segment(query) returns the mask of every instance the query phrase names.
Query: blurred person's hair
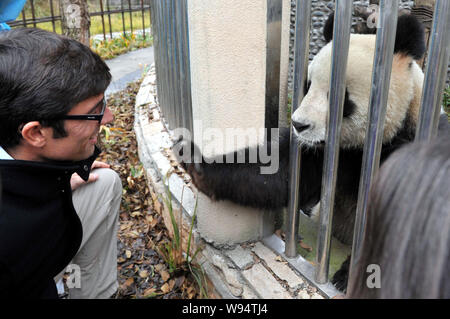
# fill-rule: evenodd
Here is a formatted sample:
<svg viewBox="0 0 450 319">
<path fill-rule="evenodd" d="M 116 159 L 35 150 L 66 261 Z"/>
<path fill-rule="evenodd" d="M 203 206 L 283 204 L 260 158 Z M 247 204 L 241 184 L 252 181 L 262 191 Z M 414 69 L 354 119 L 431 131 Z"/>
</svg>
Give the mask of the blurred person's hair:
<svg viewBox="0 0 450 319">
<path fill-rule="evenodd" d="M 368 207 L 367 227 L 362 247 L 360 258 L 350 276 L 347 297 L 352 298 L 450 298 L 450 136 L 427 143 L 415 143 L 407 145 L 393 154 L 382 166 L 371 190 Z M 370 264 L 380 265 L 381 288 L 369 288 L 366 281 L 370 273 L 365 272 Z"/>
</svg>

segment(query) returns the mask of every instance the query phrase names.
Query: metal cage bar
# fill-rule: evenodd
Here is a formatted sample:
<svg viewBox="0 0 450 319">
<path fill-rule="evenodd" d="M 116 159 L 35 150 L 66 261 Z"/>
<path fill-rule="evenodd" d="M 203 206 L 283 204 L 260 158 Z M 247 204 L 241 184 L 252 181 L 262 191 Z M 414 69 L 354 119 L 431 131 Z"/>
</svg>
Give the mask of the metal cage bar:
<svg viewBox="0 0 450 319">
<path fill-rule="evenodd" d="M 32 17 L 33 25 L 36 29 L 37 25 L 35 14 L 34 1 L 32 1 L 30 2 Z"/>
<path fill-rule="evenodd" d="M 447 65 L 449 60 L 450 50 L 450 1 L 446 0 L 437 0 L 436 3 L 432 29 L 431 34 L 431 39 L 425 77 L 419 120 L 416 133 L 416 141 L 428 141 L 436 136 L 443 92 L 447 73 Z"/>
<path fill-rule="evenodd" d="M 101 14 L 101 18 L 103 31 L 103 37 L 105 41 L 106 39 L 106 31 L 105 24 L 104 15 L 103 0 L 99 0 Z"/>
<path fill-rule="evenodd" d="M 53 0 L 49 0 L 49 3 L 51 12 L 52 24 L 53 32 L 57 33 L 56 32 L 55 19 L 53 3 Z"/>
<path fill-rule="evenodd" d="M 352 247 L 352 255 L 351 268 L 355 265 L 359 257 L 361 243 L 365 232 L 368 197 L 372 181 L 379 168 L 380 158 L 389 90 L 398 17 L 399 0 L 381 0 L 379 17 L 377 29 L 376 44 L 372 76 L 372 88 L 369 103 L 368 123 L 364 148 L 360 182 Z"/>
<path fill-rule="evenodd" d="M 134 8 L 130 5 L 127 9 L 122 6 L 122 9 L 117 9 L 111 10 L 109 0 L 106 0 L 106 12 L 104 7 L 103 0 L 99 0 L 100 7 L 100 11 L 93 12 L 89 12 L 90 17 L 99 16 L 101 17 L 103 37 L 105 40 L 106 38 L 105 13 L 108 17 L 110 39 L 113 35 L 111 18 L 111 14 L 121 14 L 124 18 L 124 13 L 127 12 L 130 14 L 130 22 L 131 30 L 134 31 L 132 19 L 132 12 L 142 12 L 143 28 L 143 32 L 145 37 L 145 29 L 144 16 L 145 10 L 150 10 L 150 5 L 144 5 L 143 0 L 141 0 L 141 6 Z M 39 23 L 51 22 L 53 31 L 56 32 L 56 22 L 61 20 L 61 15 L 55 15 L 55 9 L 54 0 L 48 0 L 51 15 L 42 17 L 36 17 L 35 12 L 36 14 L 34 0 L 29 0 L 30 4 L 30 9 L 32 14 L 32 18 L 27 18 L 26 15 L 25 9 L 22 10 L 22 19 L 9 22 L 8 24 L 12 27 L 16 27 L 20 26 L 27 27 L 31 25 L 35 28 Z M 125 22 L 123 18 L 122 23 L 125 32 Z M 58 32 L 62 33 L 62 29 L 57 31 L 60 31 Z"/>
<path fill-rule="evenodd" d="M 121 0 L 120 4 L 121 6 L 121 13 L 122 19 L 123 31 L 123 35 L 126 36 L 126 31 L 125 20 L 125 16 L 124 12 L 125 12 L 123 1 L 124 0 Z"/>
<path fill-rule="evenodd" d="M 329 90 L 329 110 L 327 118 L 328 124 L 326 139 L 321 196 L 317 246 L 317 265 L 315 278 L 316 282 L 323 284 L 328 281 L 331 231 L 335 190 L 337 175 L 340 136 L 343 114 L 343 107 L 345 95 L 345 78 L 347 65 L 350 35 L 352 18 L 352 2 L 345 0 L 336 0 L 332 54 L 330 89 Z"/>
<path fill-rule="evenodd" d="M 265 121 L 266 135 L 270 140 L 272 128 L 278 128 L 279 124 L 279 106 L 280 84 L 280 65 L 281 43 L 281 31 L 282 9 L 282 0 L 267 0 L 267 14 L 266 19 L 267 23 L 266 38 L 266 60 L 265 103 Z"/>
<path fill-rule="evenodd" d="M 144 40 L 146 38 L 145 29 L 145 18 L 144 20 L 145 13 L 143 0 L 141 0 L 140 3 L 141 3 L 141 7 L 142 21 L 142 26 Z"/>
<path fill-rule="evenodd" d="M 108 17 L 109 28 L 110 34 L 110 35 L 111 40 L 113 36 L 112 34 L 112 30 L 111 15 L 110 4 L 109 0 L 107 0 L 106 5 L 107 5 Z"/>
<path fill-rule="evenodd" d="M 295 112 L 304 96 L 304 85 L 306 80 L 309 61 L 310 25 L 311 23 L 311 0 L 297 0 L 296 5 L 295 39 L 294 74 L 292 108 L 292 114 Z M 291 126 L 289 165 L 290 165 L 288 213 L 286 235 L 286 240 L 285 253 L 287 257 L 293 258 L 297 256 L 297 244 L 299 220 L 298 211 L 299 201 L 298 186 L 300 182 L 300 168 L 301 156 L 294 134 L 295 134 Z"/>
<path fill-rule="evenodd" d="M 155 61 L 157 77 L 157 89 L 159 105 L 169 128 L 173 129 L 181 127 L 193 131 L 192 109 L 190 78 L 189 50 L 188 27 L 188 19 L 187 14 L 188 4 L 186 0 L 176 0 L 164 1 L 152 0 L 151 18 L 155 50 Z"/>
<path fill-rule="evenodd" d="M 133 21 L 132 13 L 132 9 L 131 0 L 128 0 L 129 11 L 130 21 L 130 25 L 131 33 L 133 33 L 133 24 L 132 19 Z"/>
</svg>

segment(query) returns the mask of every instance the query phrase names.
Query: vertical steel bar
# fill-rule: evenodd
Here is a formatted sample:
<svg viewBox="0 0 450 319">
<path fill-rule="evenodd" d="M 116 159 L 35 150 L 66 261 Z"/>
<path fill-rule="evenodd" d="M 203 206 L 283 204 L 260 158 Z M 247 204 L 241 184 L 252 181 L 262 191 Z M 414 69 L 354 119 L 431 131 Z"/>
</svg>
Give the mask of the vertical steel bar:
<svg viewBox="0 0 450 319">
<path fill-rule="evenodd" d="M 162 75 L 163 72 L 162 67 L 163 61 L 161 45 L 162 40 L 161 35 L 161 30 L 162 26 L 160 23 L 159 15 L 161 10 L 160 6 L 160 2 L 157 0 L 152 0 L 152 9 L 151 13 L 153 17 L 152 25 L 154 38 L 155 48 L 155 53 L 157 77 L 157 95 L 160 107 L 162 108 L 161 104 L 162 98 L 163 100 L 162 87 L 163 78 Z"/>
<path fill-rule="evenodd" d="M 175 89 L 176 88 L 175 71 L 174 67 L 175 65 L 174 56 L 175 56 L 174 52 L 175 42 L 173 29 L 174 29 L 173 3 L 173 1 L 168 1 L 168 10 L 167 15 L 169 47 L 168 48 L 169 62 L 168 67 L 169 79 L 170 79 L 168 88 L 168 92 L 171 92 L 169 96 L 170 98 L 170 104 L 169 102 L 170 109 L 168 113 L 168 117 L 169 119 L 168 123 L 170 127 L 174 121 L 175 117 L 176 94 Z"/>
<path fill-rule="evenodd" d="M 157 20 L 158 12 L 158 0 L 151 0 L 150 5 L 151 22 L 152 22 L 151 26 L 153 37 L 154 51 L 155 65 L 157 77 L 157 93 L 158 103 L 161 104 L 161 80 L 162 82 L 161 75 L 162 72 L 160 68 L 161 61 L 160 36 L 160 27 L 158 24 L 158 18 Z"/>
<path fill-rule="evenodd" d="M 352 257 L 350 269 L 355 265 L 359 258 L 362 240 L 365 232 L 368 196 L 373 178 L 376 174 L 379 167 L 385 120 L 392 66 L 394 48 L 398 17 L 399 0 L 381 0 L 379 18 L 377 29 L 376 44 L 372 77 L 372 87 L 369 105 L 368 123 L 366 133 L 359 189 L 352 249 Z"/>
<path fill-rule="evenodd" d="M 126 32 L 125 19 L 124 11 L 123 0 L 121 0 L 121 13 L 122 19 L 123 31 L 123 35 L 126 36 Z"/>
<path fill-rule="evenodd" d="M 329 256 L 333 210 L 335 190 L 337 174 L 339 151 L 339 147 L 345 91 L 345 78 L 347 65 L 351 25 L 352 9 L 352 2 L 345 0 L 336 0 L 336 4 L 332 53 L 331 76 L 329 94 L 329 111 L 327 116 L 328 124 L 326 139 L 324 163 L 321 197 L 317 249 L 317 265 L 315 279 L 317 283 L 323 284 L 328 281 L 329 263 Z"/>
<path fill-rule="evenodd" d="M 103 0 L 99 0 L 100 5 L 101 15 L 102 24 L 104 40 L 106 40 L 106 33 L 105 26 L 104 15 Z"/>
<path fill-rule="evenodd" d="M 170 125 L 171 129 L 179 127 L 178 123 L 180 116 L 180 99 L 181 101 L 180 92 L 180 87 L 179 64 L 178 58 L 179 52 L 179 41 L 177 29 L 177 18 L 176 13 L 179 0 L 174 0 L 172 3 L 172 18 L 171 22 L 172 30 L 172 38 L 173 40 L 172 45 L 173 63 L 172 67 L 173 75 L 173 85 L 172 89 L 174 92 L 173 117 L 173 121 Z"/>
<path fill-rule="evenodd" d="M 163 96 L 164 98 L 162 106 L 163 112 L 165 115 L 168 114 L 168 107 L 169 103 L 168 100 L 167 89 L 169 86 L 169 73 L 168 69 L 169 67 L 168 44 L 167 20 L 167 1 L 161 1 L 161 5 L 160 18 L 161 19 L 160 26 L 162 29 L 162 33 L 161 42 L 163 50 L 162 49 L 163 59 L 163 66 L 162 64 L 163 72 Z"/>
<path fill-rule="evenodd" d="M 194 139 L 193 125 L 192 102 L 191 93 L 190 70 L 190 63 L 189 40 L 189 35 L 188 12 L 188 4 L 187 0 L 182 0 L 183 12 L 182 11 L 183 31 L 183 61 L 185 78 L 183 83 L 184 87 L 184 97 L 186 101 L 185 108 L 186 106 L 186 110 L 184 114 L 185 118 L 184 123 L 184 127 L 190 130 L 192 137 L 193 141 Z"/>
<path fill-rule="evenodd" d="M 109 1 L 111 0 L 107 0 L 106 4 L 107 4 L 108 18 L 109 26 L 110 34 L 110 38 L 111 40 L 113 36 L 112 35 L 112 31 L 111 14 L 110 5 Z"/>
<path fill-rule="evenodd" d="M 270 139 L 271 128 L 277 128 L 279 120 L 279 105 L 280 83 L 280 65 L 281 43 L 281 31 L 282 9 L 282 0 L 267 0 L 267 11 L 266 48 L 266 61 L 265 106 L 265 120 L 266 136 Z"/>
<path fill-rule="evenodd" d="M 449 59 L 450 49 L 450 1 L 446 0 L 437 0 L 436 3 L 432 29 L 431 34 L 431 39 L 423 89 L 421 106 L 419 118 L 419 122 L 416 133 L 416 141 L 428 141 L 436 136 L 441 105 L 443 91 L 447 74 L 447 67 Z"/>
<path fill-rule="evenodd" d="M 23 27 L 27 27 L 26 18 L 26 16 L 25 9 L 22 10 L 22 14 L 23 22 L 22 20 L 23 24 Z"/>
<path fill-rule="evenodd" d="M 173 121 L 171 124 L 171 129 L 175 128 L 180 127 L 179 120 L 181 115 L 181 111 L 180 109 L 181 105 L 180 88 L 180 73 L 179 52 L 179 38 L 177 30 L 178 23 L 177 18 L 177 9 L 179 0 L 173 0 L 172 3 L 172 17 L 171 22 L 172 30 L 172 36 L 173 42 L 172 46 L 173 62 L 172 66 L 173 76 L 173 82 L 174 86 L 172 88 L 174 98 L 173 111 Z"/>
<path fill-rule="evenodd" d="M 185 114 L 184 88 L 183 85 L 185 78 L 183 66 L 183 46 L 182 44 L 183 38 L 182 11 L 182 0 L 178 0 L 180 1 L 175 1 L 175 27 L 177 46 L 177 67 L 178 87 L 178 102 L 177 109 L 178 107 L 176 127 L 183 127 L 183 121 Z"/>
<path fill-rule="evenodd" d="M 30 1 L 31 9 L 32 17 L 33 21 L 33 25 L 36 29 L 37 25 L 35 15 L 34 0 L 32 0 Z"/>
<path fill-rule="evenodd" d="M 295 32 L 295 46 L 293 94 L 292 107 L 292 115 L 300 104 L 304 96 L 304 85 L 307 78 L 309 59 L 310 28 L 311 20 L 311 0 L 296 0 L 296 7 Z M 287 257 L 293 258 L 297 256 L 297 251 L 298 229 L 299 224 L 298 207 L 299 200 L 298 187 L 300 180 L 300 168 L 301 156 L 294 132 L 291 125 L 290 142 L 290 164 L 289 191 L 288 214 L 286 237 L 285 253 Z"/>
<path fill-rule="evenodd" d="M 144 7 L 143 0 L 141 0 L 141 8 L 142 20 L 142 24 L 143 36 L 145 42 L 145 26 L 144 11 Z"/>
<path fill-rule="evenodd" d="M 55 19 L 54 12 L 53 4 L 53 0 L 49 0 L 50 9 L 52 22 L 52 28 L 54 33 L 56 33 Z"/>
<path fill-rule="evenodd" d="M 132 9 L 130 0 L 128 0 L 129 8 L 130 22 L 131 34 L 133 34 L 133 30 L 132 15 Z"/>
<path fill-rule="evenodd" d="M 168 43 L 167 20 L 167 1 L 161 1 L 160 18 L 161 20 L 159 24 L 162 30 L 161 42 L 162 46 L 163 64 L 162 63 L 163 73 L 162 71 L 163 79 L 163 84 L 162 88 L 163 98 L 162 108 L 165 115 L 168 114 L 169 108 L 168 110 L 169 101 L 168 94 L 167 90 L 169 86 L 169 74 L 168 69 L 170 66 L 168 51 Z"/>
</svg>

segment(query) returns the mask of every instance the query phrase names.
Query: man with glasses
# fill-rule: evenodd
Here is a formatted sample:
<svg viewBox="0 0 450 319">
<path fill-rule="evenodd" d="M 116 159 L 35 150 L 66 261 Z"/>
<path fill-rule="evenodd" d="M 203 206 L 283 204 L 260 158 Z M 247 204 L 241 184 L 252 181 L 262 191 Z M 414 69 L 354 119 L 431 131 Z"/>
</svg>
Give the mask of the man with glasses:
<svg viewBox="0 0 450 319">
<path fill-rule="evenodd" d="M 118 213 L 122 191 L 120 179 L 105 163 L 94 161 L 100 152 L 96 144 L 100 126 L 113 121 L 113 115 L 106 105 L 104 93 L 111 80 L 109 69 L 97 54 L 78 42 L 46 31 L 31 28 L 13 30 L 0 33 L 0 167 L 2 190 L 2 200 L 0 208 L 0 296 L 11 298 L 57 298 L 55 279 L 59 279 L 68 265 L 72 265 L 70 298 L 109 298 L 117 289 L 117 233 Z"/>
</svg>

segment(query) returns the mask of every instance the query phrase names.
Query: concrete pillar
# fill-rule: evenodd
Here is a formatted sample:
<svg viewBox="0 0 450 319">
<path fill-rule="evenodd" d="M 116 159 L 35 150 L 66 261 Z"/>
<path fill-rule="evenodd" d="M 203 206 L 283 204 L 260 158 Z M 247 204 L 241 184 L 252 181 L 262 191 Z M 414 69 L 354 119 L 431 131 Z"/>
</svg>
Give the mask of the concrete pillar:
<svg viewBox="0 0 450 319">
<path fill-rule="evenodd" d="M 255 132 L 262 132 L 265 121 L 265 99 L 267 19 L 267 0 L 188 0 L 190 62 L 192 102 L 194 125 L 194 139 L 206 156 L 221 154 L 263 141 L 265 134 L 257 134 L 255 139 Z M 212 203 L 206 195 L 200 194 L 198 205 L 198 230 L 205 239 L 220 245 L 227 245 L 259 239 L 273 232 L 273 213 L 263 212 L 224 201 Z M 283 24 L 282 38 L 280 103 L 285 107 L 287 92 L 290 0 L 283 0 Z M 231 128 L 241 130 L 240 136 L 235 143 L 226 143 Z M 285 112 L 280 112 L 282 118 L 279 122 L 284 123 Z M 242 137 L 247 129 L 247 139 Z"/>
</svg>

